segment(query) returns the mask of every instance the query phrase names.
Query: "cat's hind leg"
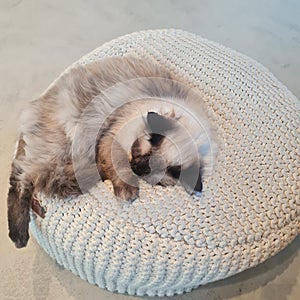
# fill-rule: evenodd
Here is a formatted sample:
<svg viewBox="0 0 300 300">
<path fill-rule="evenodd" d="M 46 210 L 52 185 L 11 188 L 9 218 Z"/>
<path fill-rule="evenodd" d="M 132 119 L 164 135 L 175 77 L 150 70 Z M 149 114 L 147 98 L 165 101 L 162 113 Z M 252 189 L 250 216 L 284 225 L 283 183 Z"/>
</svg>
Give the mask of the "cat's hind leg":
<svg viewBox="0 0 300 300">
<path fill-rule="evenodd" d="M 25 158 L 25 149 L 24 151 L 25 143 L 21 136 L 19 141 L 17 150 L 16 155 L 12 164 L 12 168 L 10 178 L 10 186 L 8 194 L 7 202 L 8 208 L 8 216 L 9 236 L 15 244 L 17 248 L 21 248 L 26 246 L 28 241 L 29 237 L 28 229 L 30 220 L 30 210 L 32 199 L 33 187 L 30 182 L 25 182 L 20 180 L 22 174 L 22 170 L 18 162 L 24 158 Z"/>
</svg>

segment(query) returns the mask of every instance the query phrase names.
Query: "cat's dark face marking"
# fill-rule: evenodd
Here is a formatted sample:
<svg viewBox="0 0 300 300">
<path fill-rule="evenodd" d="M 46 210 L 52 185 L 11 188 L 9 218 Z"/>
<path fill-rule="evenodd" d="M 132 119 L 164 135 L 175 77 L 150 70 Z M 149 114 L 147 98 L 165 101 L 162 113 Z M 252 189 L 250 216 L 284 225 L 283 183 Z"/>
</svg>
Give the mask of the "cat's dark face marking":
<svg viewBox="0 0 300 300">
<path fill-rule="evenodd" d="M 137 139 L 133 144 L 131 150 L 131 157 L 130 164 L 132 169 L 135 174 L 141 177 L 148 182 L 152 184 L 159 184 L 164 186 L 175 185 L 179 181 L 189 193 L 198 192 L 202 192 L 202 173 L 200 164 L 196 162 L 193 163 L 189 166 L 184 168 L 180 165 L 167 164 L 161 153 L 161 145 L 167 137 L 169 131 L 175 128 L 173 121 L 166 118 L 156 113 L 150 112 L 147 116 L 148 125 L 150 130 L 150 133 L 147 140 L 143 137 Z"/>
<path fill-rule="evenodd" d="M 149 165 L 149 161 L 152 153 L 152 150 L 151 150 L 144 154 L 142 153 L 141 144 L 140 140 L 138 138 L 133 144 L 131 150 L 132 158 L 130 162 L 131 167 L 135 174 L 139 176 L 143 177 L 150 174 L 151 170 Z"/>
</svg>

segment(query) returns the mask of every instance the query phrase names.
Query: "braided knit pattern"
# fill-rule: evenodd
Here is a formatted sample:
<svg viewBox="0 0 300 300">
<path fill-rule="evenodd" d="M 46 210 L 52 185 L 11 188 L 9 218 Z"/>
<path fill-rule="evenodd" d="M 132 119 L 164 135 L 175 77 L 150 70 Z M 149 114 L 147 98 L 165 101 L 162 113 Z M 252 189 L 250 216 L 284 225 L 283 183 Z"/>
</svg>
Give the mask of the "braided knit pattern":
<svg viewBox="0 0 300 300">
<path fill-rule="evenodd" d="M 232 50 L 192 34 L 179 30 L 154 30 L 130 34 L 109 42 L 80 59 L 76 64 L 85 64 L 105 57 L 132 54 L 139 57 L 153 59 L 187 81 L 193 87 L 197 88 L 207 106 L 207 115 L 216 126 L 220 140 L 217 160 L 213 173 L 203 179 L 204 190 L 201 197 L 190 196 L 180 187 L 152 186 L 140 181 L 140 198 L 131 204 L 115 201 L 110 182 L 101 182 L 88 193 L 74 199 L 59 200 L 41 198 L 47 209 L 46 219 L 41 219 L 32 214 L 31 231 L 44 250 L 61 265 L 91 283 L 112 291 L 134 295 L 163 296 L 183 293 L 204 284 L 230 276 L 261 263 L 281 250 L 300 233 L 300 102 L 263 66 L 251 59 Z"/>
</svg>

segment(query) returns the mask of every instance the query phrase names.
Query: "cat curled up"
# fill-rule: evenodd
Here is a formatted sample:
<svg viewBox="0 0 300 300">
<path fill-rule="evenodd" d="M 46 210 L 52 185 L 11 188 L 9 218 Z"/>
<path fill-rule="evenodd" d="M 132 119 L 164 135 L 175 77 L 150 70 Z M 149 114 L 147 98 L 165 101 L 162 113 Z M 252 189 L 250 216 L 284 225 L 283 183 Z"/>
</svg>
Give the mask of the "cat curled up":
<svg viewBox="0 0 300 300">
<path fill-rule="evenodd" d="M 86 192 L 100 180 L 111 180 L 116 198 L 131 201 L 139 197 L 139 187 L 138 180 L 142 179 L 153 185 L 158 184 L 165 186 L 181 184 L 189 194 L 202 192 L 202 179 L 208 157 L 214 152 L 210 127 L 201 107 L 202 99 L 182 80 L 155 62 L 140 59 L 130 56 L 105 59 L 84 65 L 75 65 L 62 75 L 37 99 L 29 103 L 21 118 L 21 128 L 11 172 L 8 199 L 8 212 L 9 236 L 18 248 L 25 247 L 29 238 L 28 228 L 31 208 L 43 217 L 44 212 L 36 201 L 40 192 L 49 197 L 55 196 L 61 198 L 78 195 Z"/>
</svg>

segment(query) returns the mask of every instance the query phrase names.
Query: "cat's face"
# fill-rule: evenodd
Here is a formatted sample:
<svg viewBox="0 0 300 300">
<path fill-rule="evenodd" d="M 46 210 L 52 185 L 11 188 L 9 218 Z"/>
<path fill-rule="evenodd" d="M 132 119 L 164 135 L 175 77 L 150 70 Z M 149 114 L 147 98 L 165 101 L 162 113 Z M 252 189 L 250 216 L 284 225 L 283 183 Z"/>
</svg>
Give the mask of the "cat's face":
<svg viewBox="0 0 300 300">
<path fill-rule="evenodd" d="M 182 134 L 175 120 L 171 118 L 167 118 L 154 112 L 149 112 L 147 118 L 148 128 L 144 135 L 135 140 L 131 148 L 131 155 L 130 164 L 134 173 L 152 185 L 159 184 L 164 186 L 180 184 L 184 186 L 188 193 L 202 192 L 202 178 L 200 160 L 195 150 L 195 155 L 191 155 L 190 152 L 185 154 L 181 149 L 186 149 L 188 143 L 187 138 L 178 136 Z"/>
</svg>

